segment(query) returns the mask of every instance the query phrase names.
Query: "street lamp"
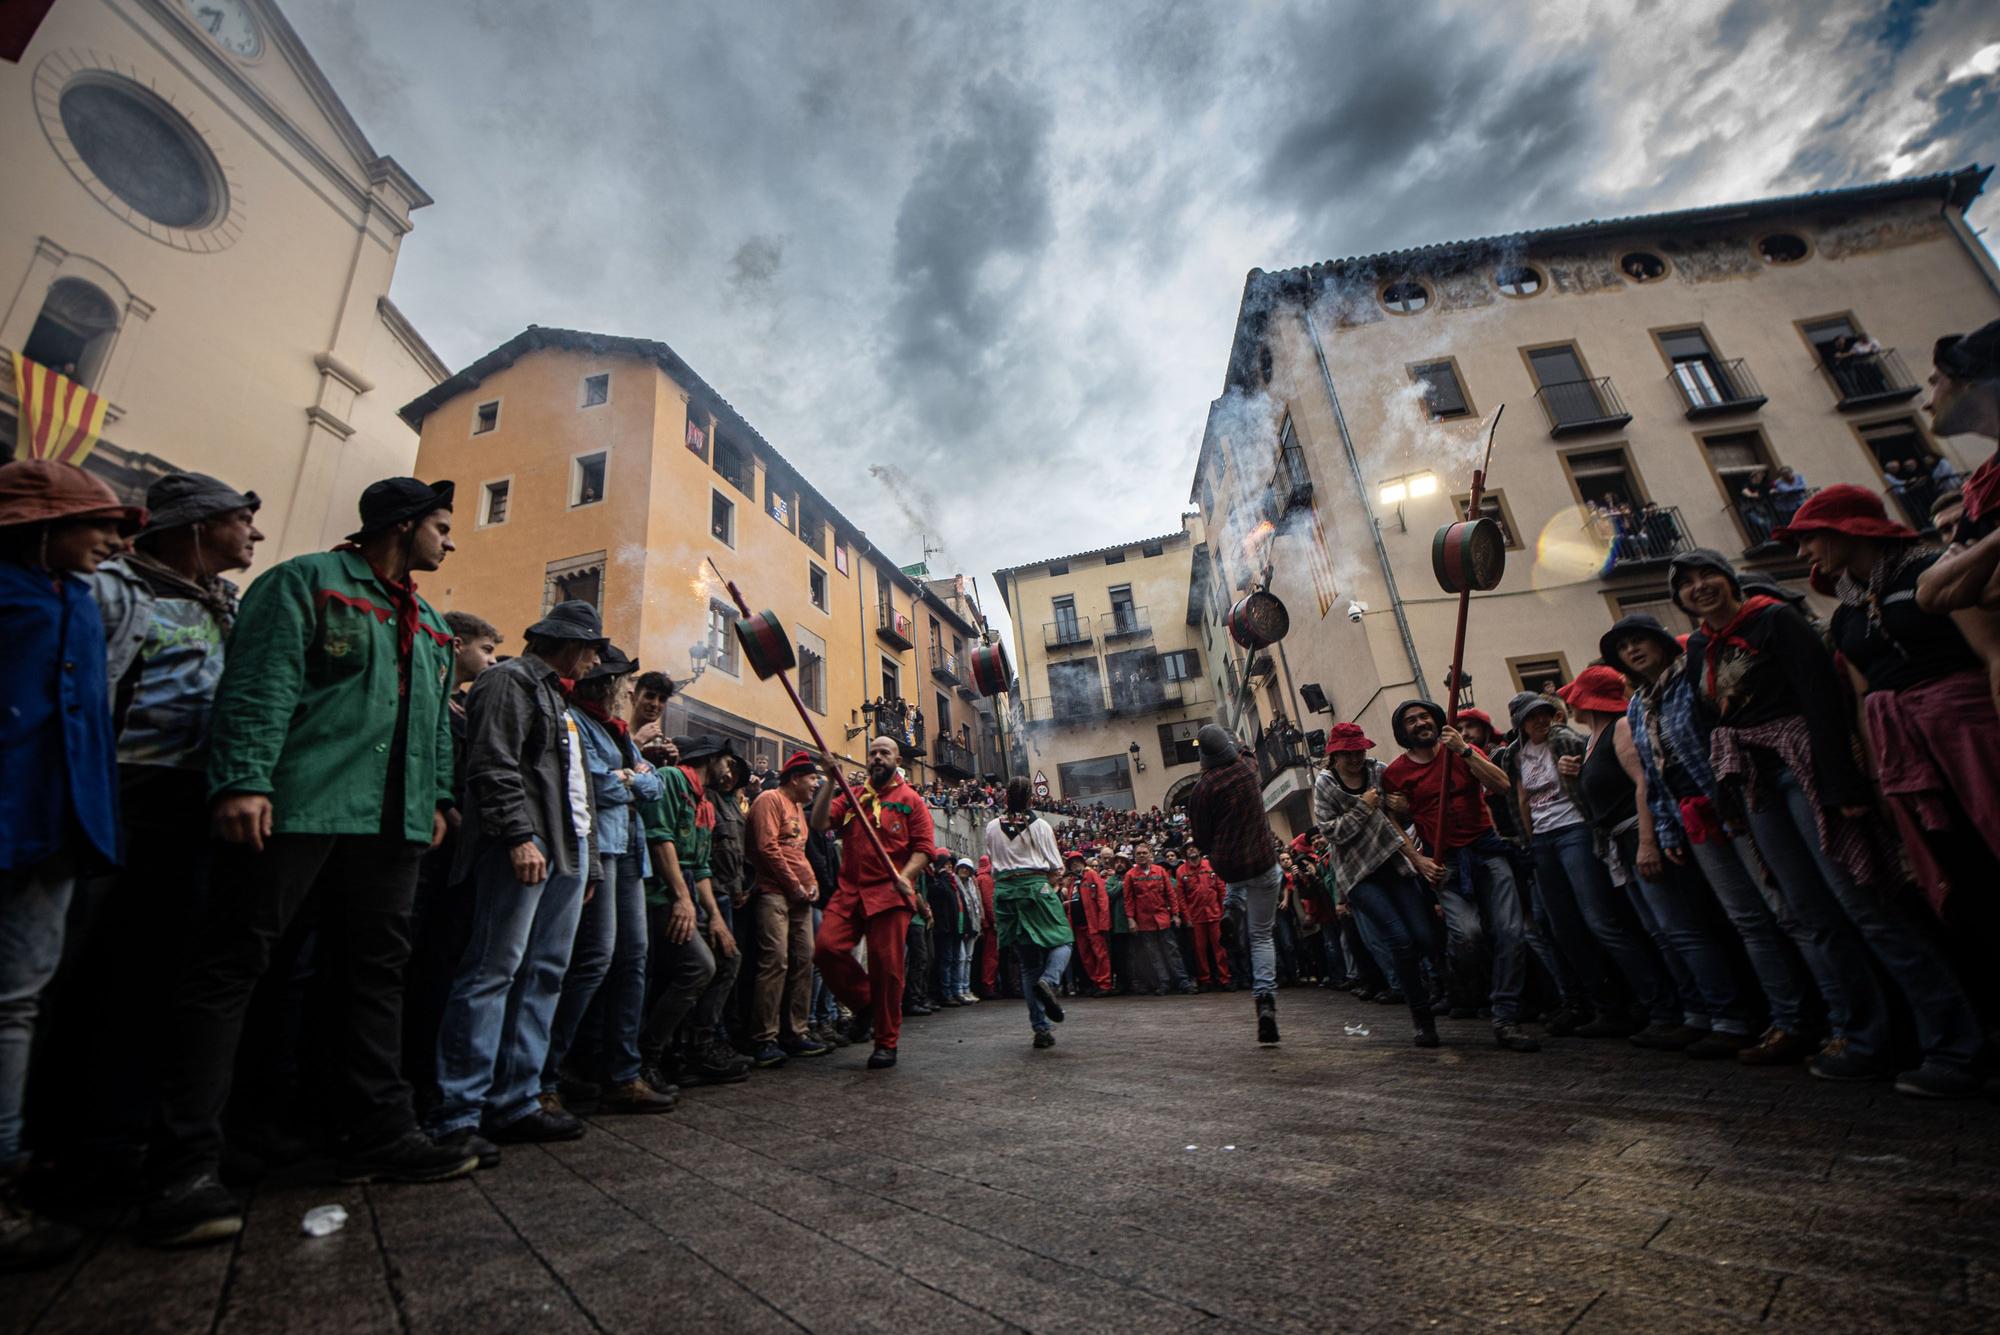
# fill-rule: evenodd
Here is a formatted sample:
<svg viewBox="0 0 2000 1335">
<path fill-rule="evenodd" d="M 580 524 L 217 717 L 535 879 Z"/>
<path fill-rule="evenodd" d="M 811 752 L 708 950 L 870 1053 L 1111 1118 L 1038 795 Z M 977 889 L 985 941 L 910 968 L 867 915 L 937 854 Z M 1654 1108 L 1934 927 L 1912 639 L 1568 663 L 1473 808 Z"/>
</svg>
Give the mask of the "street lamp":
<svg viewBox="0 0 2000 1335">
<path fill-rule="evenodd" d="M 675 684 L 675 692 L 681 692 L 691 687 L 705 671 L 711 659 L 712 649 L 708 642 L 702 641 L 691 645 L 688 650 L 692 673 L 688 678 Z"/>
<path fill-rule="evenodd" d="M 1146 768 L 1144 761 L 1140 758 L 1141 754 L 1141 747 L 1135 740 L 1128 747 L 1132 762 L 1137 772 L 1144 772 Z"/>
</svg>

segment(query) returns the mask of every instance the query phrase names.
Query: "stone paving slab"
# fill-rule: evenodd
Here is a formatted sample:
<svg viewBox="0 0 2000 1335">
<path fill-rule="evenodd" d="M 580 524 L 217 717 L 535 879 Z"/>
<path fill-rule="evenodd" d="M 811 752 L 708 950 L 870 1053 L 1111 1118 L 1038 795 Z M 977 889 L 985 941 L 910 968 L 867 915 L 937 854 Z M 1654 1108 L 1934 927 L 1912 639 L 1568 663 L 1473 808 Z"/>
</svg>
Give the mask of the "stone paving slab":
<svg viewBox="0 0 2000 1335">
<path fill-rule="evenodd" d="M 912 1331 L 1519 1331 L 2000 1330 L 2000 1106 L 1910 1103 L 1887 1091 L 1639 1051 L 1617 1041 L 1558 1040 L 1534 1057 L 1498 1051 L 1478 1023 L 1446 1023 L 1443 1050 L 1410 1048 L 1405 1015 L 1334 993 L 1289 990 L 1280 997 L 1286 1042 L 1259 1049 L 1246 996 L 1077 1001 L 1053 1051 L 1033 1052 L 1019 1003 L 989 1003 L 909 1023 L 902 1066 L 871 1075 L 854 1049 L 688 1096 L 670 1117 L 594 1119 L 592 1133 L 573 1145 L 509 1148 L 502 1168 L 444 1186 L 339 1188 L 298 1177 L 260 1188 L 236 1244 L 183 1255 L 148 1252 L 115 1227 L 61 1271 L 0 1278 L 0 1332 L 309 1332 Z M 350 1211 L 347 1229 L 321 1240 L 298 1233 L 304 1210 L 334 1200 Z"/>
</svg>

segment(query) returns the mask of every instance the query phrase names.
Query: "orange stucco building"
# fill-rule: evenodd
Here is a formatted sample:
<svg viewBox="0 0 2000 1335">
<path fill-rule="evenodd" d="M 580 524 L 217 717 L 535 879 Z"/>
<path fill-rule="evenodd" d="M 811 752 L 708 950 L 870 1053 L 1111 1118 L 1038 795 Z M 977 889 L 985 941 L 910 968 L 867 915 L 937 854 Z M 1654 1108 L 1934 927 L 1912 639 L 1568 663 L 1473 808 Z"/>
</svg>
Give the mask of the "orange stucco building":
<svg viewBox="0 0 2000 1335">
<path fill-rule="evenodd" d="M 800 665 L 795 679 L 830 747 L 857 762 L 871 732 L 901 736 L 907 771 L 919 781 L 973 776 L 988 720 L 974 706 L 966 660 L 984 629 L 918 576 L 901 570 L 665 343 L 533 326 L 405 406 L 401 415 L 420 434 L 417 473 L 458 483 L 456 554 L 425 585 L 438 607 L 472 610 L 500 627 L 509 644 L 554 601 L 577 596 L 599 605 L 613 642 L 685 685 L 669 708 L 670 728 L 725 734 L 752 760 L 780 760 L 805 732 L 778 684 L 759 681 L 739 653 L 729 628 L 735 612 L 708 562 L 738 583 L 754 608 L 773 610 L 791 635 Z"/>
</svg>

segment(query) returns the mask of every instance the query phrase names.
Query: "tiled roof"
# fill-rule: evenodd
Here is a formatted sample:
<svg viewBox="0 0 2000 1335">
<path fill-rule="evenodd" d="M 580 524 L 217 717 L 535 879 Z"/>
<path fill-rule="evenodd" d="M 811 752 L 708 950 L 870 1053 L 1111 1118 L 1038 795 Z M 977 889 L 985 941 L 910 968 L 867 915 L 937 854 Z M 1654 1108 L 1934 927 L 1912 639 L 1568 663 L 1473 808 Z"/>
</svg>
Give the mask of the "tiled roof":
<svg viewBox="0 0 2000 1335">
<path fill-rule="evenodd" d="M 1004 591 L 1004 576 L 1037 567 L 1097 557 L 1155 544 L 1162 544 L 1189 536 L 1184 527 L 1164 535 L 1139 538 L 1084 551 L 1025 562 L 996 570 L 993 575 Z"/>
</svg>

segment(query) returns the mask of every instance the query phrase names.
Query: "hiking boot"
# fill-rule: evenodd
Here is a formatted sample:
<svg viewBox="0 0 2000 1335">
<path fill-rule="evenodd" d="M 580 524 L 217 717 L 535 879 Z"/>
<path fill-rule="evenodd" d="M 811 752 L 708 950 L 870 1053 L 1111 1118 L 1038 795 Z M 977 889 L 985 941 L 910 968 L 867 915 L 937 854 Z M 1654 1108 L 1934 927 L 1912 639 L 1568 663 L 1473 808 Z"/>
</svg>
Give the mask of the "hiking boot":
<svg viewBox="0 0 2000 1335">
<path fill-rule="evenodd" d="M 719 1040 L 712 1039 L 697 1048 L 694 1057 L 693 1074 L 698 1083 L 708 1084 L 739 1083 L 747 1079 L 754 1064 L 751 1058 L 739 1054 Z"/>
<path fill-rule="evenodd" d="M 559 1110 L 552 1112 L 546 1108 L 537 1109 L 503 1125 L 488 1127 L 485 1134 L 495 1143 L 549 1143 L 575 1140 L 584 1136 L 586 1128 L 582 1122 L 569 1113 Z"/>
<path fill-rule="evenodd" d="M 1927 1061 L 1919 1068 L 1899 1074 L 1895 1082 L 1895 1088 L 1898 1093 L 1911 1097 L 1935 1099 L 1954 1099 L 1975 1097 L 1983 1091 L 1983 1080 L 1971 1074 L 1948 1069 Z"/>
<path fill-rule="evenodd" d="M 1591 1012 L 1572 1006 L 1564 1005 L 1548 1016 L 1545 1025 L 1546 1032 L 1553 1037 L 1565 1037 L 1574 1035 L 1579 1027 L 1589 1022 L 1592 1017 Z"/>
<path fill-rule="evenodd" d="M 1832 1081 L 1847 1082 L 1871 1082 L 1889 1078 L 1894 1073 L 1878 1061 L 1864 1058 L 1849 1051 L 1849 1039 L 1837 1037 L 1828 1041 L 1818 1054 L 1808 1062 L 1808 1070 L 1815 1077 Z"/>
<path fill-rule="evenodd" d="M 1601 1013 L 1588 1022 L 1577 1027 L 1574 1032 L 1575 1036 L 1591 1039 L 1608 1038 L 1621 1038 L 1631 1036 L 1639 1027 L 1630 1019 L 1611 1013 Z"/>
<path fill-rule="evenodd" d="M 832 1048 L 808 1035 L 780 1045 L 788 1056 L 806 1058 L 826 1055 Z"/>
<path fill-rule="evenodd" d="M 1747 1034 L 1711 1032 L 1683 1050 L 1685 1055 L 1695 1060 L 1741 1059 L 1741 1054 L 1755 1045 L 1757 1041 Z"/>
<path fill-rule="evenodd" d="M 1055 1046 L 1056 1041 L 1052 1032 L 1048 1030 L 1038 1030 L 1034 1032 L 1032 1046 L 1036 1049 L 1046 1049 Z"/>
<path fill-rule="evenodd" d="M 825 1042 L 836 1048 L 843 1048 L 850 1045 L 851 1040 L 845 1032 L 837 1025 L 823 1026 L 820 1037 Z"/>
<path fill-rule="evenodd" d="M 185 1247 L 227 1240 L 240 1234 L 244 1225 L 243 1203 L 212 1174 L 204 1173 L 174 1183 L 149 1200 L 140 1212 L 139 1235 L 142 1242 L 155 1247 Z"/>
<path fill-rule="evenodd" d="M 1065 1018 L 1065 1012 L 1054 987 L 1045 980 L 1038 979 L 1034 985 L 1034 992 L 1046 1016 L 1055 1023 L 1062 1023 Z"/>
<path fill-rule="evenodd" d="M 550 1090 L 545 1090 L 537 1095 L 537 1101 L 543 1110 L 554 1114 L 569 1115 L 564 1100 L 558 1091 Z"/>
<path fill-rule="evenodd" d="M 1663 1051 L 1683 1051 L 1697 1041 L 1707 1036 L 1708 1031 L 1681 1024 L 1653 1023 L 1630 1037 L 1629 1041 L 1636 1046 Z"/>
<path fill-rule="evenodd" d="M 1539 1042 L 1516 1024 L 1496 1024 L 1493 1031 L 1497 1046 L 1514 1052 L 1531 1053 L 1541 1050 Z"/>
<path fill-rule="evenodd" d="M 439 1182 L 463 1176 L 476 1170 L 480 1162 L 476 1153 L 441 1146 L 421 1131 L 414 1128 L 383 1144 L 369 1149 L 344 1153 L 336 1163 L 335 1179 L 345 1185 L 381 1181 L 415 1183 Z"/>
<path fill-rule="evenodd" d="M 1434 1018 L 1427 1013 L 1415 1017 L 1414 1046 L 1422 1048 L 1436 1048 L 1441 1046 L 1441 1040 L 1437 1031 Z"/>
<path fill-rule="evenodd" d="M 502 1157 L 500 1147 L 471 1128 L 463 1128 L 436 1139 L 436 1143 L 442 1149 L 465 1155 L 475 1156 L 480 1169 L 498 1168 Z"/>
<path fill-rule="evenodd" d="M 762 1043 L 750 1057 L 756 1068 L 765 1069 L 783 1066 L 787 1060 L 787 1052 L 774 1041 Z"/>
<path fill-rule="evenodd" d="M 657 1091 L 641 1077 L 613 1086 L 604 1092 L 597 1112 L 606 1115 L 624 1115 L 665 1113 L 673 1110 L 677 1102 L 675 1095 Z"/>
<path fill-rule="evenodd" d="M 662 1094 L 676 1095 L 680 1092 L 678 1083 L 673 1078 L 656 1066 L 646 1065 L 641 1068 L 640 1078 L 656 1091 Z"/>
<path fill-rule="evenodd" d="M 1258 995 L 1256 999 L 1256 1015 L 1257 1041 L 1265 1045 L 1280 1042 L 1275 997 L 1270 995 Z"/>
<path fill-rule="evenodd" d="M 867 1069 L 874 1070 L 893 1068 L 897 1063 L 897 1050 L 892 1048 L 876 1046 L 867 1061 Z"/>
<path fill-rule="evenodd" d="M 1788 1031 L 1774 1026 L 1766 1031 L 1755 1044 L 1745 1048 L 1736 1055 L 1740 1063 L 1751 1066 L 1773 1066 L 1794 1064 L 1812 1052 L 1810 1042 L 1796 1031 Z"/>
</svg>

